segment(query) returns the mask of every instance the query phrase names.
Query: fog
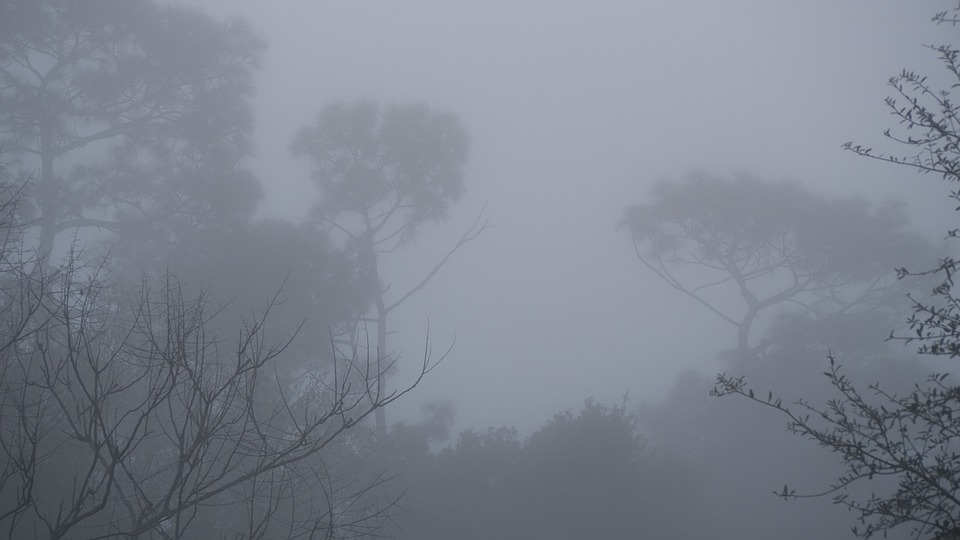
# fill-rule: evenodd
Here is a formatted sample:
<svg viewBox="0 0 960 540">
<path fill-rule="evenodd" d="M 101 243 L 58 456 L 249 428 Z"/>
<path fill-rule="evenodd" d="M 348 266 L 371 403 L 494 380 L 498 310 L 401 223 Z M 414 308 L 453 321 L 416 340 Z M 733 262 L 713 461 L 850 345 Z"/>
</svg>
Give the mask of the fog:
<svg viewBox="0 0 960 540">
<path fill-rule="evenodd" d="M 919 329 L 907 319 L 920 304 L 955 303 L 949 288 L 929 295 L 938 274 L 897 280 L 896 269 L 937 270 L 938 260 L 956 254 L 946 237 L 957 221 L 934 143 L 906 148 L 883 134 L 916 126 L 890 113 L 888 80 L 906 70 L 928 75 L 931 88 L 951 88 L 957 79 L 928 45 L 956 43 L 957 25 L 930 20 L 957 5 L 903 0 L 456 2 L 438 0 L 141 0 L 128 5 L 105 0 L 87 12 L 50 0 L 91 42 L 118 40 L 73 74 L 40 76 L 59 69 L 56 46 L 16 27 L 41 28 L 27 1 L 0 2 L 0 383 L 9 399 L 1 404 L 0 525 L 15 534 L 33 528 L 50 537 L 198 537 L 197 535 L 277 538 L 275 523 L 331 538 L 850 538 L 885 533 L 883 513 L 831 497 L 895 491 L 899 470 L 846 469 L 840 451 L 785 414 L 783 404 L 803 398 L 814 416 L 843 388 L 845 368 L 862 389 L 875 382 L 891 394 L 872 395 L 930 397 L 922 392 L 941 383 L 948 417 L 957 409 L 953 378 L 921 386 L 929 371 L 950 371 L 959 349 L 955 326 L 935 326 L 954 311 L 921 313 L 932 317 Z M 428 195 L 361 207 L 340 181 L 347 153 Z M 940 503 L 951 524 L 891 526 L 891 538 L 946 538 L 960 529 L 960 504 Z M 61 470 L 86 471 L 69 513 L 34 495 L 56 493 Z M 373 149 L 330 142 L 370 118 Z M 390 118 L 406 118 L 408 138 L 420 137 L 414 159 L 396 158 L 414 144 L 390 139 Z M 927 153 L 933 175 L 890 162 L 882 156 Z M 65 462 L 35 475 L 29 451 Z M 232 505 L 249 500 L 249 530 L 235 524 Z M 460 198 L 415 183 L 435 174 Z M 156 23 L 127 23 L 126 9 L 158 17 Z M 832 489 L 844 473 L 873 481 Z M 956 448 L 951 436 L 928 444 L 947 455 Z M 926 442 L 921 427 L 899 431 L 904 440 Z M 960 489 L 960 472 L 942 482 L 952 496 Z M 917 350 L 944 330 L 938 348 Z M 193 21 L 186 13 L 210 14 L 213 22 Z M 917 331 L 918 342 L 887 338 Z M 791 490 L 827 496 L 796 500 Z M 205 372 L 208 358 L 231 358 Z M 408 219 L 379 229 L 377 219 Z"/>
<path fill-rule="evenodd" d="M 890 122 L 882 100 L 890 94 L 885 82 L 905 67 L 937 76 L 936 59 L 921 44 L 942 42 L 953 30 L 930 25 L 930 9 L 908 2 L 630 2 L 576 3 L 340 2 L 286 1 L 277 7 L 260 2 L 188 2 L 214 15 L 246 17 L 270 44 L 257 84 L 257 153 L 252 166 L 268 191 L 263 215 L 304 216 L 315 192 L 304 164 L 291 161 L 288 149 L 293 134 L 328 101 L 365 98 L 386 102 L 422 102 L 457 114 L 472 138 L 465 197 L 452 209 L 450 222 L 424 229 L 416 247 L 389 261 L 389 283 L 414 284 L 486 205 L 492 228 L 458 255 L 398 316 L 400 327 L 392 345 L 413 357 L 419 356 L 428 322 L 438 348 L 457 340 L 448 361 L 411 397 L 398 405 L 400 416 L 418 415 L 420 403 L 444 398 L 456 402 L 458 426 L 515 425 L 526 433 L 558 410 L 578 407 L 586 396 L 609 402 L 629 392 L 633 401 L 659 399 L 684 367 L 715 371 L 715 352 L 734 344 L 723 324 L 656 281 L 637 262 L 626 233 L 615 226 L 625 204 L 642 200 L 654 181 L 680 177 L 692 170 L 750 173 L 771 180 L 794 180 L 828 196 L 861 196 L 878 203 L 890 197 L 908 201 L 912 222 L 928 234 L 941 236 L 951 209 L 938 183 L 844 153 L 839 146 L 849 140 L 877 145 Z"/>
</svg>

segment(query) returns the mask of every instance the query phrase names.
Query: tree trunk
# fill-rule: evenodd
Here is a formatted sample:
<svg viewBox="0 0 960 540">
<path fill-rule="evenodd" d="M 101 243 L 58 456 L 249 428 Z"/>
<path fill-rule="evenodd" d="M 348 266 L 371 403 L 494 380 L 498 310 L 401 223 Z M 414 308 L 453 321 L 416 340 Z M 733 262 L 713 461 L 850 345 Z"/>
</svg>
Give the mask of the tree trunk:
<svg viewBox="0 0 960 540">
<path fill-rule="evenodd" d="M 378 363 L 385 361 L 389 362 L 386 351 L 387 323 L 387 313 L 382 292 L 377 297 L 377 356 L 376 360 Z M 385 407 L 380 407 L 375 412 L 377 438 L 382 441 L 387 436 L 387 428 L 385 411 Z M 384 373 L 378 379 L 378 392 L 382 398 L 388 391 L 386 374 Z"/>
<path fill-rule="evenodd" d="M 54 161 L 51 134 L 50 132 L 52 128 L 49 121 L 45 120 L 40 122 L 39 128 L 40 134 L 40 148 L 41 172 L 37 187 L 38 201 L 40 216 L 38 221 L 39 225 L 38 257 L 35 270 L 42 275 L 48 270 L 50 263 L 50 257 L 54 247 L 57 215 L 59 211 L 59 202 L 57 198 L 57 189 L 53 163 Z"/>
<path fill-rule="evenodd" d="M 389 363 L 387 351 L 387 321 L 388 311 L 384 297 L 385 290 L 379 276 L 379 268 L 373 236 L 373 232 L 369 226 L 364 238 L 366 245 L 362 247 L 365 253 L 366 263 L 370 272 L 370 284 L 376 290 L 377 342 L 374 358 L 370 358 L 368 350 L 368 362 L 376 362 L 378 371 L 376 395 L 371 396 L 371 402 L 382 400 L 387 393 L 387 374 L 383 371 L 382 366 Z M 376 433 L 379 440 L 383 440 L 387 434 L 386 416 L 384 407 L 380 407 L 375 410 Z"/>
<path fill-rule="evenodd" d="M 738 332 L 737 353 L 741 359 L 745 359 L 752 354 L 749 345 L 749 336 L 752 325 L 757 317 L 757 313 L 755 309 L 751 307 L 741 322 L 738 327 Z"/>
</svg>

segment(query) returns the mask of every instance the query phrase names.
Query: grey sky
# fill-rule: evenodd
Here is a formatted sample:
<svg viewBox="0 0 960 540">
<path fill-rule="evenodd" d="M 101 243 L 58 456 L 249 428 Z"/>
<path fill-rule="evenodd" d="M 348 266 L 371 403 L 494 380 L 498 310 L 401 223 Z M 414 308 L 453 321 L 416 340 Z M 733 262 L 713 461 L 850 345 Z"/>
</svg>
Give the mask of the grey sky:
<svg viewBox="0 0 960 540">
<path fill-rule="evenodd" d="M 424 232 L 417 247 L 386 263 L 395 291 L 416 280 L 473 219 L 485 201 L 493 228 L 459 254 L 425 292 L 401 309 L 394 344 L 416 362 L 428 315 L 437 352 L 458 339 L 449 360 L 393 416 L 411 414 L 424 401 L 449 398 L 457 403 L 459 425 L 513 424 L 528 431 L 559 409 L 577 407 L 586 396 L 612 402 L 629 390 L 634 402 L 660 397 L 683 367 L 715 368 L 714 352 L 733 343 L 734 334 L 688 301 L 654 281 L 635 260 L 627 234 L 614 228 L 623 206 L 642 198 L 653 182 L 699 168 L 719 172 L 748 171 L 762 178 L 797 180 L 824 194 L 908 199 L 911 217 L 930 235 L 942 232 L 952 209 L 937 178 L 923 178 L 842 152 L 839 145 L 851 138 L 881 148 L 883 128 L 891 123 L 883 104 L 886 80 L 904 67 L 938 74 L 935 55 L 920 45 L 941 41 L 929 17 L 950 3 L 882 0 L 788 2 L 779 0 L 596 2 L 235 0 L 195 0 L 184 2 L 219 16 L 244 15 L 271 44 L 257 87 L 258 154 L 252 166 L 269 193 L 264 215 L 302 217 L 314 195 L 304 163 L 293 162 L 287 150 L 290 139 L 327 101 L 365 97 L 388 102 L 418 101 L 457 113 L 472 137 L 467 196 L 454 208 L 450 222 Z"/>
</svg>

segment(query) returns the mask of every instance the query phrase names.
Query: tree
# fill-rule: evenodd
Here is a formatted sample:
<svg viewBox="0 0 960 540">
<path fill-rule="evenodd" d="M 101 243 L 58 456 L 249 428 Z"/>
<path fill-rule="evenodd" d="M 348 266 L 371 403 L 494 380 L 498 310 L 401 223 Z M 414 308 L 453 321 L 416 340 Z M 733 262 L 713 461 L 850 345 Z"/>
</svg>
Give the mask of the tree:
<svg viewBox="0 0 960 540">
<path fill-rule="evenodd" d="M 312 331 L 300 332 L 285 352 L 277 367 L 279 375 L 288 379 L 302 376 L 305 370 L 325 369 L 331 359 L 330 336 L 339 334 L 368 308 L 371 296 L 356 276 L 349 255 L 335 248 L 326 234 L 307 224 L 296 225 L 280 220 L 263 219 L 255 222 L 237 223 L 229 232 L 218 228 L 202 231 L 182 240 L 176 248 L 161 252 L 167 268 L 174 269 L 183 282 L 189 297 L 203 293 L 212 309 L 218 310 L 217 324 L 224 328 L 233 328 L 274 299 L 278 289 L 283 288 L 283 293 L 276 299 L 281 305 L 271 316 L 271 328 L 291 333 L 305 323 Z M 137 265 L 121 266 L 115 264 L 112 272 L 134 287 L 142 280 L 143 268 Z M 162 267 L 147 273 L 162 276 Z M 140 259 L 145 266 L 152 261 Z"/>
<path fill-rule="evenodd" d="M 425 105 L 394 105 L 384 109 L 369 100 L 350 103 L 337 102 L 324 107 L 313 125 L 300 130 L 291 146 L 293 155 L 309 159 L 313 166 L 313 177 L 320 191 L 320 198 L 313 210 L 314 219 L 322 228 L 342 237 L 348 249 L 355 254 L 358 270 L 373 292 L 373 314 L 368 321 L 377 324 L 376 357 L 387 357 L 388 315 L 423 288 L 459 248 L 479 235 L 487 226 L 481 215 L 422 280 L 409 289 L 392 297 L 387 296 L 390 286 L 384 283 L 381 273 L 381 257 L 411 243 L 425 222 L 445 220 L 450 207 L 463 193 L 463 170 L 468 154 L 468 138 L 455 115 L 434 111 Z M 376 417 L 378 436 L 386 436 L 386 413 L 381 408 Z"/>
<path fill-rule="evenodd" d="M 85 242 L 97 248 L 84 251 L 94 259 L 109 258 L 108 271 L 135 288 L 144 274 L 159 280 L 171 269 L 193 287 L 190 297 L 203 288 L 210 304 L 244 315 L 268 302 L 284 278 L 299 291 L 274 320 L 293 330 L 307 317 L 320 328 L 310 354 L 300 350 L 300 358 L 328 353 L 325 331 L 355 317 L 362 296 L 349 297 L 357 288 L 347 283 L 347 273 L 339 268 L 342 259 L 322 233 L 274 222 L 256 223 L 250 217 L 262 193 L 258 181 L 240 166 L 251 149 L 252 115 L 248 101 L 253 91 L 252 78 L 265 45 L 243 21 L 220 23 L 202 13 L 143 0 L 95 0 L 81 4 L 56 0 L 3 2 L 3 17 L 9 31 L 0 32 L 0 142 L 7 158 L 30 179 L 19 208 L 31 212 L 42 268 L 61 233 L 94 228 L 109 232 L 103 242 Z M 223 316 L 217 319 L 228 326 L 241 323 Z"/>
<path fill-rule="evenodd" d="M 913 538 L 956 539 L 960 534 L 960 455 L 956 449 L 960 439 L 960 386 L 946 374 L 935 374 L 905 393 L 895 393 L 877 384 L 867 385 L 865 393 L 841 369 L 832 357 L 829 370 L 825 373 L 836 395 L 823 407 L 802 399 L 791 405 L 771 393 L 762 396 L 747 385 L 743 377 L 717 376 L 716 395 L 738 395 L 772 408 L 789 418 L 789 430 L 810 439 L 840 457 L 845 472 L 821 495 L 832 494 L 835 502 L 855 511 L 861 526 L 853 528 L 857 537 L 868 538 L 910 525 Z M 960 181 L 960 116 L 951 96 L 960 81 L 957 46 L 950 44 L 930 47 L 940 56 L 952 83 L 937 91 L 923 76 L 906 70 L 888 82 L 897 94 L 886 101 L 901 128 L 884 132 L 889 139 L 909 147 L 911 154 L 903 155 L 877 153 L 871 148 L 848 143 L 843 146 L 857 154 L 939 175 L 949 182 Z M 940 281 L 929 298 L 912 297 L 914 314 L 909 320 L 911 333 L 892 338 L 917 343 L 919 354 L 954 357 L 960 356 L 960 326 L 957 313 L 958 298 L 952 287 L 957 261 L 948 255 L 934 268 L 919 275 L 940 275 Z M 936 14 L 935 23 L 955 25 L 960 21 L 960 7 Z M 851 488 L 865 483 L 871 491 L 868 496 L 850 492 Z M 802 497 L 786 485 L 778 494 L 785 498 Z M 914 275 L 901 265 L 900 278 Z M 947 235 L 952 239 L 957 237 L 956 228 Z M 958 199 L 958 191 L 952 191 L 950 198 Z"/>
<path fill-rule="evenodd" d="M 23 200 L 15 182 L 0 170 L 0 274 L 0 526 L 9 537 L 85 538 L 126 538 L 237 537 L 241 538 L 368 537 L 377 533 L 397 501 L 380 497 L 381 476 L 345 479 L 337 472 L 340 456 L 350 452 L 350 435 L 370 415 L 407 392 L 420 381 L 386 396 L 380 393 L 383 363 L 340 355 L 322 371 L 313 371 L 293 386 L 281 384 L 274 372 L 293 336 L 271 334 L 269 322 L 282 291 L 258 315 L 228 332 L 219 327 L 203 295 L 191 299 L 172 273 L 155 289 L 147 279 L 139 293 L 131 294 L 74 252 L 59 264 L 36 271 L 39 254 L 22 240 L 27 228 L 17 207 Z M 420 377 L 437 364 L 425 351 Z"/>
<path fill-rule="evenodd" d="M 242 20 L 223 25 L 201 13 L 177 7 L 161 7 L 147 0 L 98 0 L 80 3 L 63 0 L 6 0 L 2 5 L 5 31 L 0 32 L 0 143 L 33 178 L 28 195 L 35 208 L 41 268 L 46 266 L 59 234 L 80 227 L 94 227 L 138 238 L 128 244 L 174 242 L 186 232 L 249 214 L 261 195 L 258 182 L 237 164 L 250 151 L 251 114 L 246 100 L 252 92 L 252 69 L 258 65 L 263 44 Z"/>
<path fill-rule="evenodd" d="M 560 412 L 523 441 L 515 429 L 505 427 L 463 431 L 454 444 L 438 452 L 426 453 L 403 472 L 408 481 L 403 505 L 409 510 L 398 518 L 396 537 L 424 540 L 454 538 L 477 539 L 492 538 L 515 539 L 542 538 L 690 538 L 688 523 L 676 524 L 675 508 L 697 515 L 694 477 L 678 470 L 670 458 L 650 451 L 635 427 L 636 416 L 623 404 L 610 407 L 588 399 L 581 410 Z"/>
<path fill-rule="evenodd" d="M 814 317 L 879 310 L 897 290 L 893 267 L 904 260 L 912 260 L 924 244 L 906 230 L 902 208 L 892 205 L 873 210 L 862 200 L 829 201 L 791 183 L 767 183 L 745 175 L 730 179 L 696 172 L 681 182 L 660 183 L 651 191 L 651 202 L 628 206 L 619 224 L 630 231 L 639 261 L 670 286 L 699 303 L 737 330 L 736 352 L 742 358 L 760 353 L 766 344 L 750 338 L 760 313 L 775 306 L 790 306 Z M 731 307 L 730 297 L 739 297 L 740 308 Z"/>
<path fill-rule="evenodd" d="M 626 404 L 610 407 L 587 399 L 583 408 L 575 414 L 570 411 L 559 413 L 529 437 L 524 446 L 524 453 L 512 489 L 519 497 L 518 512 L 522 518 L 516 520 L 519 537 L 535 537 L 538 531 L 550 538 L 626 538 L 651 527 L 649 501 L 645 501 L 646 490 L 652 488 L 648 468 L 655 469 L 635 426 L 635 415 L 627 411 Z"/>
<path fill-rule="evenodd" d="M 960 427 L 954 417 L 960 418 L 960 388 L 949 381 L 946 374 L 933 375 L 927 382 L 902 395 L 885 390 L 878 384 L 869 384 L 867 393 L 862 392 L 831 357 L 830 368 L 825 373 L 837 394 L 823 408 L 805 400 L 797 400 L 792 407 L 771 392 L 760 396 L 745 384 L 744 377 L 718 376 L 714 396 L 739 395 L 779 411 L 789 419 L 788 430 L 811 440 L 832 452 L 839 454 L 844 470 L 827 490 L 814 494 L 799 494 L 788 486 L 774 493 L 785 499 L 831 495 L 836 504 L 844 505 L 856 513 L 860 526 L 852 528 L 859 538 L 869 538 L 906 524 L 913 525 L 913 538 L 952 539 L 960 532 L 960 457 L 956 450 Z M 875 491 L 866 496 L 850 490 L 863 482 L 871 482 Z"/>
</svg>

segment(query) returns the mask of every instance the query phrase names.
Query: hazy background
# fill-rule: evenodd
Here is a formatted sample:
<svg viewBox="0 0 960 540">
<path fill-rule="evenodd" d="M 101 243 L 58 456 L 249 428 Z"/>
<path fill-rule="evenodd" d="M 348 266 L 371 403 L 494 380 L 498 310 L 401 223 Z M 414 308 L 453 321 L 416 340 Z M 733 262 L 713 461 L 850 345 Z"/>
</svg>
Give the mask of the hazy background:
<svg viewBox="0 0 960 540">
<path fill-rule="evenodd" d="M 642 199 L 653 182 L 699 169 L 722 173 L 748 171 L 761 178 L 796 180 L 827 196 L 861 196 L 876 202 L 889 198 L 905 199 L 915 226 L 936 239 L 946 230 L 951 208 L 936 177 L 919 182 L 911 171 L 861 159 L 839 149 L 849 139 L 882 148 L 882 130 L 891 124 L 882 100 L 890 93 L 883 83 L 906 66 L 936 76 L 942 68 L 920 43 L 939 43 L 951 28 L 934 27 L 928 20 L 944 3 L 901 0 L 773 1 L 516 2 L 255 0 L 194 0 L 185 2 L 217 16 L 245 16 L 269 42 L 256 99 L 258 153 L 251 165 L 269 194 L 262 214 L 299 220 L 316 197 L 306 163 L 292 160 L 287 147 L 295 131 L 310 122 L 321 106 L 335 99 L 368 98 L 385 102 L 421 102 L 458 114 L 472 138 L 466 197 L 454 208 L 449 222 L 424 230 L 417 247 L 385 260 L 385 280 L 401 291 L 430 269 L 485 205 L 493 227 L 459 253 L 434 281 L 395 315 L 393 345 L 416 365 L 428 323 L 438 353 L 457 340 L 448 360 L 390 414 L 389 421 L 415 417 L 424 402 L 447 399 L 457 403 L 456 431 L 467 426 L 513 424 L 526 433 L 558 410 L 578 407 L 588 395 L 612 403 L 629 391 L 632 404 L 661 398 L 682 369 L 693 367 L 708 373 L 717 370 L 716 351 L 733 345 L 734 333 L 720 321 L 659 282 L 637 262 L 627 233 L 615 227 L 625 205 Z"/>
</svg>

